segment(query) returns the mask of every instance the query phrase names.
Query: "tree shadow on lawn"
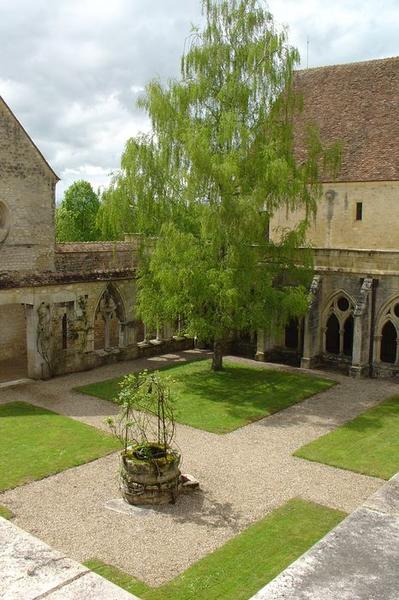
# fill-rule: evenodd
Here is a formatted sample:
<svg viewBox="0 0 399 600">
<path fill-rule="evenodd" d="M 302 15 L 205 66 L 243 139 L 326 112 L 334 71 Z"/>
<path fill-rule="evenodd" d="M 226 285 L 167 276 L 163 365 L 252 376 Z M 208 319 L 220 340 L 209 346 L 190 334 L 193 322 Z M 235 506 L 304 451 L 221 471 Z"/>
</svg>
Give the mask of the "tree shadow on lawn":
<svg viewBox="0 0 399 600">
<path fill-rule="evenodd" d="M 260 419 L 297 403 L 311 396 L 322 392 L 331 387 L 335 382 L 313 378 L 306 375 L 240 366 L 227 364 L 222 372 L 202 371 L 185 375 L 172 374 L 172 378 L 176 381 L 176 394 L 190 401 L 193 397 L 204 403 L 224 404 L 223 410 L 232 417 L 243 420 Z M 161 370 L 167 372 L 168 368 Z"/>
<path fill-rule="evenodd" d="M 285 409 L 314 395 L 325 391 L 338 382 L 300 373 L 243 365 L 234 361 L 226 361 L 224 370 L 214 373 L 210 367 L 210 360 L 203 359 L 195 362 L 162 366 L 156 370 L 175 381 L 172 392 L 176 399 L 175 412 L 177 422 L 216 433 L 226 433 Z M 96 397 L 106 401 L 113 401 L 118 393 L 120 377 L 90 384 L 73 389 L 78 393 Z M 88 412 L 80 408 L 82 415 Z M 103 413 L 108 409 L 103 404 Z"/>
</svg>

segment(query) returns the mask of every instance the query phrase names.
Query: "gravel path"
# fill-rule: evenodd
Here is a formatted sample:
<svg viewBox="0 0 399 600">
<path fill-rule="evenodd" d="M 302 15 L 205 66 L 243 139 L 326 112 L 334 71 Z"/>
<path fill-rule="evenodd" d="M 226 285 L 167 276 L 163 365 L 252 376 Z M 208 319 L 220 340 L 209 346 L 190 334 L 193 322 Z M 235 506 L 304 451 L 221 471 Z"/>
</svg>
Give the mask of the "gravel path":
<svg viewBox="0 0 399 600">
<path fill-rule="evenodd" d="M 183 471 L 192 474 L 200 480 L 201 489 L 190 496 L 181 496 L 176 504 L 152 510 L 138 510 L 132 515 L 120 514 L 105 507 L 106 502 L 119 497 L 117 476 L 118 458 L 116 454 L 1 494 L 0 503 L 7 506 L 16 514 L 15 523 L 77 560 L 97 558 L 116 565 L 152 585 L 158 585 L 172 578 L 203 556 L 276 507 L 297 496 L 351 512 L 383 484 L 381 480 L 310 462 L 291 456 L 294 450 L 352 418 L 399 390 L 398 384 L 388 380 L 355 380 L 335 374 L 314 372 L 339 381 L 339 385 L 267 418 L 222 436 L 179 425 L 177 431 L 177 440 L 184 457 Z M 103 419 L 117 410 L 111 403 L 71 392 L 71 388 L 148 367 L 202 357 L 204 353 L 190 351 L 108 366 L 93 371 L 71 375 L 0 391 L 0 403 L 19 400 L 43 406 L 98 427 L 104 427 Z M 254 363 L 245 359 L 231 358 L 236 361 Z M 277 366 L 255 363 L 266 368 Z"/>
</svg>

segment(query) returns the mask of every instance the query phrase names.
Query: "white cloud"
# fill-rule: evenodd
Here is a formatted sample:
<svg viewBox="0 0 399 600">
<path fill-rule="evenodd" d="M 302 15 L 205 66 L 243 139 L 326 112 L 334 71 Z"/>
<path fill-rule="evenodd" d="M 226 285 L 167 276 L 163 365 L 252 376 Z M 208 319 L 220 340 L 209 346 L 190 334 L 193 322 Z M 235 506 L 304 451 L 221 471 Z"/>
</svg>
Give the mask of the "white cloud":
<svg viewBox="0 0 399 600">
<path fill-rule="evenodd" d="M 0 93 L 15 112 L 62 180 L 58 186 L 58 198 L 62 196 L 63 190 L 76 179 L 88 179 L 95 187 L 106 184 L 110 172 L 118 168 L 120 156 L 127 138 L 149 127 L 147 117 L 135 107 L 136 101 L 151 78 L 158 76 L 165 80 L 178 74 L 180 57 L 192 23 L 197 24 L 201 21 L 201 0 L 69 0 L 53 2 L 49 0 L 0 0 L 0 36 L 2 47 L 0 55 Z M 399 54 L 397 0 L 385 0 L 377 6 L 374 0 L 336 0 L 327 4 L 321 0 L 269 0 L 269 7 L 278 22 L 288 25 L 290 42 L 299 48 L 302 56 L 302 66 L 306 66 L 306 38 L 310 39 L 309 66 L 369 59 Z"/>
</svg>

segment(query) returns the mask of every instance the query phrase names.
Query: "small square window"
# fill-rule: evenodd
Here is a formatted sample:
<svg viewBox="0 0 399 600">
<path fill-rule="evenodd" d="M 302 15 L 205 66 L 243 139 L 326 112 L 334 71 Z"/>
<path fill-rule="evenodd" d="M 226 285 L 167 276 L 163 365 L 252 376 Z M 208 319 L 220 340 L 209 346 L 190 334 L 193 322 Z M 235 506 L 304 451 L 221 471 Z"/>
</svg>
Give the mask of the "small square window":
<svg viewBox="0 0 399 600">
<path fill-rule="evenodd" d="M 356 219 L 357 221 L 361 221 L 362 220 L 363 212 L 363 207 L 362 202 L 357 202 L 356 205 Z"/>
</svg>

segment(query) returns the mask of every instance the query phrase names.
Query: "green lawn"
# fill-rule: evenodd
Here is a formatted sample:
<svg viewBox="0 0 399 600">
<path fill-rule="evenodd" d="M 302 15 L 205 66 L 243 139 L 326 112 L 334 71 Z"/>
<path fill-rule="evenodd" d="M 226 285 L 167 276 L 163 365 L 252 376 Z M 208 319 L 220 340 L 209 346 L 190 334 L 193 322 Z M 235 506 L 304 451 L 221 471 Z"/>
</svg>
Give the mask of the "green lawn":
<svg viewBox="0 0 399 600">
<path fill-rule="evenodd" d="M 246 600 L 277 575 L 339 523 L 347 515 L 320 505 L 298 499 L 294 499 L 253 525 L 212 553 L 200 560 L 170 582 L 157 588 L 152 588 L 116 568 L 94 560 L 85 563 L 89 568 L 123 588 L 145 600 Z"/>
<path fill-rule="evenodd" d="M 342 426 L 297 450 L 294 455 L 306 459 L 384 479 L 390 479 L 399 469 L 399 395 L 385 401 Z"/>
<path fill-rule="evenodd" d="M 278 371 L 261 368 L 244 366 L 226 360 L 224 371 L 212 372 L 210 368 L 210 361 L 206 360 L 164 368 L 159 371 L 175 380 L 172 387 L 176 418 L 178 422 L 200 429 L 220 434 L 228 432 L 254 421 L 286 408 L 312 395 L 325 390 L 332 386 L 335 382 L 299 373 Z M 113 379 L 77 388 L 77 391 L 112 401 L 119 392 L 119 379 Z"/>
<path fill-rule="evenodd" d="M 13 402 L 0 406 L 0 491 L 4 490 L 36 480 L 95 459 L 119 448 L 119 443 L 109 435 L 83 423 L 47 410 L 21 402 Z"/>
<path fill-rule="evenodd" d="M 7 507 L 3 506 L 0 505 L 0 517 L 4 517 L 3 518 L 8 520 L 12 519 L 14 515 Z"/>
</svg>

